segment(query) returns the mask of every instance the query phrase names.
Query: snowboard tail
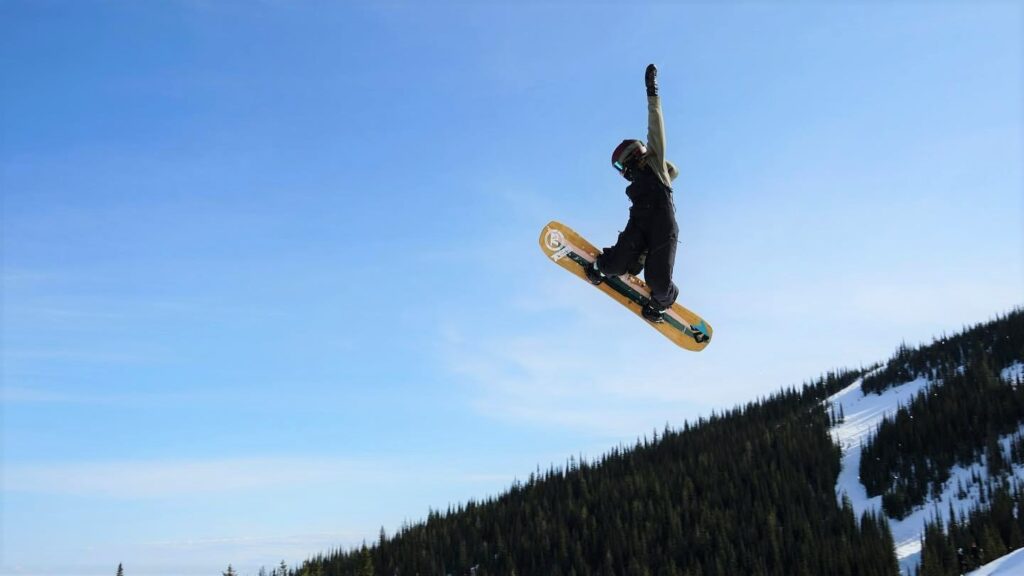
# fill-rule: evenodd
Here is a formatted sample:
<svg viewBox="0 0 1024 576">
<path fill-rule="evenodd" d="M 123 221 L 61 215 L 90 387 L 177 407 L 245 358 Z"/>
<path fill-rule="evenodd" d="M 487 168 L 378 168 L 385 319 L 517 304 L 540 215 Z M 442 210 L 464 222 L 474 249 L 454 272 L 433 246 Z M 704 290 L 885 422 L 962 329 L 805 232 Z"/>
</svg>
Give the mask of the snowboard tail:
<svg viewBox="0 0 1024 576">
<path fill-rule="evenodd" d="M 540 237 L 541 248 L 552 261 L 586 281 L 585 267 L 590 265 L 600 252 L 593 245 L 569 227 L 557 221 L 552 221 L 543 228 Z M 701 317 L 676 302 L 664 312 L 664 323 L 647 323 L 682 348 L 693 351 L 703 350 L 710 341 L 713 330 Z M 639 316 L 644 305 L 650 300 L 651 292 L 645 281 L 629 274 L 618 276 L 608 276 L 597 288 Z"/>
</svg>

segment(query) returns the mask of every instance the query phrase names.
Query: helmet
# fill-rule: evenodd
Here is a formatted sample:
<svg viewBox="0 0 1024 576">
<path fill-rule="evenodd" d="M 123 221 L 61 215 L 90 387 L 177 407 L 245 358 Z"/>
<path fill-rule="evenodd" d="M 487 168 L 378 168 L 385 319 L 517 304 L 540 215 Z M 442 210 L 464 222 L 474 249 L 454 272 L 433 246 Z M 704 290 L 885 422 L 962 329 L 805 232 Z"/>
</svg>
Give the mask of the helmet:
<svg viewBox="0 0 1024 576">
<path fill-rule="evenodd" d="M 646 147 L 642 141 L 633 139 L 627 139 L 617 146 L 613 152 L 611 160 L 613 167 L 629 180 L 630 174 L 637 160 L 647 153 Z"/>
</svg>

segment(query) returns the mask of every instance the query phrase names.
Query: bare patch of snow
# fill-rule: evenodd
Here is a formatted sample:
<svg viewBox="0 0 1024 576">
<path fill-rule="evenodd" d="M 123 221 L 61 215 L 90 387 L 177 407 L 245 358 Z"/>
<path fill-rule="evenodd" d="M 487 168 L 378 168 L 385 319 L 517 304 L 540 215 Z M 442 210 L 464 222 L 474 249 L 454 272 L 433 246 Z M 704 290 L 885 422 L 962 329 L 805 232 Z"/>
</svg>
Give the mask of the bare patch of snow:
<svg viewBox="0 0 1024 576">
<path fill-rule="evenodd" d="M 1015 382 L 1023 377 L 1024 377 L 1024 363 L 1017 362 L 1002 370 L 1000 376 L 1002 380 L 1009 382 Z"/>
</svg>

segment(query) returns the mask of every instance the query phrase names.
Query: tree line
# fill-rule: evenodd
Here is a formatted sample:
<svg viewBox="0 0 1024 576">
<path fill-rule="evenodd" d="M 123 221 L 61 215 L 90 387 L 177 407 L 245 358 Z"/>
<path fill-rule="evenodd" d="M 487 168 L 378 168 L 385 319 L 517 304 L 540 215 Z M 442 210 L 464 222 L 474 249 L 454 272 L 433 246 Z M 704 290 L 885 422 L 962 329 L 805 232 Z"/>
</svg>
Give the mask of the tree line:
<svg viewBox="0 0 1024 576">
<path fill-rule="evenodd" d="M 911 348 L 904 342 L 883 368 L 865 376 L 862 386 L 864 393 L 880 393 L 891 387 L 912 381 L 920 377 L 927 377 L 933 380 L 939 379 L 948 370 L 968 363 L 977 350 L 984 350 L 990 365 L 1002 368 L 1024 359 L 1024 308 L 1018 308 L 1000 315 L 990 322 L 978 324 L 952 336 L 943 335 L 930 344 L 916 349 Z"/>
</svg>

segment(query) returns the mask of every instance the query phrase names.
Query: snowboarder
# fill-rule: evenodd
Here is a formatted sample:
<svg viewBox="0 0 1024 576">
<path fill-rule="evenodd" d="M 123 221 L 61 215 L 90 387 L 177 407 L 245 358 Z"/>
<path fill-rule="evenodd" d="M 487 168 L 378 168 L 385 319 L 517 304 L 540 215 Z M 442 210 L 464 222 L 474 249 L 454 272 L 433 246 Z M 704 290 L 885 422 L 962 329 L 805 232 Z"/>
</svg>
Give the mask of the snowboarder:
<svg viewBox="0 0 1024 576">
<path fill-rule="evenodd" d="M 612 152 L 612 166 L 630 183 L 625 190 L 631 202 L 629 217 L 625 229 L 619 235 L 615 245 L 605 249 L 585 271 L 588 280 L 597 286 L 608 276 L 618 276 L 627 272 L 635 276 L 645 269 L 644 278 L 651 291 L 651 296 L 642 308 L 642 317 L 653 323 L 664 323 L 663 312 L 675 302 L 679 290 L 672 280 L 678 232 L 671 184 L 678 174 L 676 167 L 666 160 L 664 127 L 656 76 L 658 70 L 653 63 L 646 67 L 645 77 L 648 105 L 648 144 L 638 140 L 625 140 Z"/>
</svg>

